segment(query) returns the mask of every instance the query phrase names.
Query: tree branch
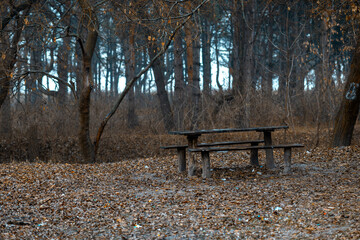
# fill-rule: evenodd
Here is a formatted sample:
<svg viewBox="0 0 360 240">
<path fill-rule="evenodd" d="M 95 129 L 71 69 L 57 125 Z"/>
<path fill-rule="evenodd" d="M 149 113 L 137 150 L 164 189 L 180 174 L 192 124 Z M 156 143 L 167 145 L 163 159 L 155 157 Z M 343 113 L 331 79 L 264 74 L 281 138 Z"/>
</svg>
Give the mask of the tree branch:
<svg viewBox="0 0 360 240">
<path fill-rule="evenodd" d="M 51 78 L 57 80 L 55 81 L 61 82 L 70 88 L 73 95 L 76 100 L 77 98 L 75 88 L 75 86 L 73 84 L 69 83 L 66 81 L 58 77 L 43 71 L 28 71 L 22 74 L 22 76 L 24 76 L 30 74 L 40 74 L 45 75 Z"/>
<path fill-rule="evenodd" d="M 133 19 L 124 11 L 121 12 L 125 15 L 126 15 L 129 20 L 130 21 L 126 21 L 123 23 L 134 22 L 154 22 L 164 20 L 174 20 L 183 19 L 193 15 L 197 11 L 205 4 L 211 0 L 205 0 L 199 4 L 194 10 L 189 13 L 184 14 L 184 15 L 173 17 L 162 17 L 150 19 L 151 18 L 141 19 Z M 184 0 L 186 1 L 180 1 L 183 2 L 188 2 L 188 0 Z M 176 3 L 179 4 L 180 2 Z"/>
<path fill-rule="evenodd" d="M 85 53 L 86 55 L 84 45 L 82 39 L 78 36 L 76 34 L 75 38 L 76 37 L 78 43 L 79 43 L 82 54 L 82 56 L 86 56 Z"/>
<path fill-rule="evenodd" d="M 1 28 L 0 30 L 4 30 L 5 28 L 11 20 L 12 19 L 16 16 L 18 16 L 20 12 L 26 9 L 28 9 L 32 6 L 31 5 L 36 1 L 32 0 L 25 3 L 24 3 L 12 8 L 11 12 L 9 17 L 5 17 L 1 22 Z"/>
<path fill-rule="evenodd" d="M 98 150 L 101 137 L 105 127 L 112 116 L 114 115 L 120 104 L 123 100 L 134 84 L 143 74 L 147 72 L 157 59 L 163 55 L 166 52 L 170 45 L 176 34 L 187 22 L 196 11 L 207 2 L 210 0 L 204 0 L 201 4 L 194 9 L 191 13 L 187 15 L 186 19 L 179 25 L 176 28 L 170 36 L 169 39 L 165 45 L 161 50 L 149 63 L 146 67 L 142 70 L 129 82 L 128 83 L 116 102 L 110 111 L 103 120 L 98 130 L 96 138 L 94 143 L 95 149 L 95 154 L 96 156 Z"/>
</svg>

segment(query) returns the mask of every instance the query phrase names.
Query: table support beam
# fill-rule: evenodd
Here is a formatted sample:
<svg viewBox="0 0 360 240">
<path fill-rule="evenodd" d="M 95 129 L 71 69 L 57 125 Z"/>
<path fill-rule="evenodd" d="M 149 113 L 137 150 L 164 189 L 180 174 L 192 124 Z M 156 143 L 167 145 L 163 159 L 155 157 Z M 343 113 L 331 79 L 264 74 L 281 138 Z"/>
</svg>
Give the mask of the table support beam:
<svg viewBox="0 0 360 240">
<path fill-rule="evenodd" d="M 273 153 L 273 149 L 266 149 L 266 166 L 268 169 L 272 169 L 275 168 Z M 264 131 L 264 145 L 267 146 L 271 146 L 272 144 L 272 142 L 271 131 Z"/>
<path fill-rule="evenodd" d="M 290 174 L 291 172 L 291 148 L 284 148 L 284 174 Z"/>
<path fill-rule="evenodd" d="M 258 149 L 252 149 L 251 151 L 250 160 L 250 164 L 254 166 L 259 166 L 258 155 Z M 258 146 L 258 143 L 251 143 L 251 146 Z"/>
<path fill-rule="evenodd" d="M 183 148 L 179 148 L 177 149 L 178 157 L 178 170 L 180 173 L 186 171 L 186 148 L 181 147 Z"/>
<path fill-rule="evenodd" d="M 188 168 L 188 176 L 190 176 L 190 177 L 195 175 L 196 163 L 196 154 L 194 154 L 190 152 L 188 152 L 188 157 L 189 161 Z M 195 148 L 197 147 L 198 135 L 189 135 L 187 136 L 188 142 L 188 147 L 191 148 Z"/>
<path fill-rule="evenodd" d="M 209 152 L 207 151 L 203 152 L 201 152 L 202 160 L 202 177 L 205 178 L 209 178 L 211 177 L 210 162 Z"/>
</svg>

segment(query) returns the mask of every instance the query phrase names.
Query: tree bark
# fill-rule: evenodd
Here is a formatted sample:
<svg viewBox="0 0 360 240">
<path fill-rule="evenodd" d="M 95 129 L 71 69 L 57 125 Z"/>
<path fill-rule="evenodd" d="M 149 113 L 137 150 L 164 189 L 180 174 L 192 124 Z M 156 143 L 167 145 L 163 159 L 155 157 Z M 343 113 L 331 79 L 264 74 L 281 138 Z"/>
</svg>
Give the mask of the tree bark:
<svg viewBox="0 0 360 240">
<path fill-rule="evenodd" d="M 64 133 L 63 129 L 65 128 L 66 119 L 66 115 L 64 113 L 63 108 L 66 103 L 68 89 L 66 83 L 68 82 L 69 66 L 69 50 L 68 50 L 70 43 L 70 38 L 64 38 L 62 43 L 59 48 L 57 64 L 57 67 L 58 77 L 64 81 L 58 81 L 58 86 L 59 86 L 57 94 L 57 98 L 60 109 L 61 108 L 58 115 L 57 114 L 56 125 L 56 130 L 57 136 L 62 136 Z"/>
<path fill-rule="evenodd" d="M 187 60 L 188 85 L 190 101 L 191 115 L 191 123 L 190 129 L 197 129 L 198 125 L 200 106 L 200 95 L 201 97 L 200 88 L 200 40 L 197 34 L 197 27 L 194 21 L 189 21 L 188 25 L 185 28 L 185 33 Z M 188 8 L 191 9 L 190 5 L 188 5 Z"/>
<path fill-rule="evenodd" d="M 134 78 L 135 74 L 135 26 L 133 23 L 130 27 L 129 36 L 127 40 L 124 42 L 126 43 L 125 50 L 126 76 L 126 82 L 128 83 Z M 127 123 L 129 128 L 131 129 L 137 126 L 138 122 L 137 117 L 135 111 L 135 102 L 134 87 L 132 87 L 128 93 L 128 106 Z"/>
<path fill-rule="evenodd" d="M 274 53 L 273 40 L 273 24 L 272 16 L 270 16 L 270 23 L 268 26 L 268 36 L 266 53 L 267 61 L 267 66 L 268 68 L 266 73 L 265 78 L 262 82 L 262 89 L 266 99 L 266 101 L 272 102 L 272 98 L 273 80 L 273 70 L 274 72 L 273 65 L 273 61 L 274 61 L 273 57 Z"/>
<path fill-rule="evenodd" d="M 184 105 L 185 107 L 184 98 L 185 94 L 184 93 L 185 85 L 184 78 L 183 57 L 182 36 L 181 31 L 177 33 L 174 39 L 174 74 L 175 82 L 174 105 L 174 116 L 177 130 L 180 130 L 184 128 Z"/>
<path fill-rule="evenodd" d="M 208 20 L 205 16 L 202 21 L 203 23 L 203 30 L 201 35 L 202 37 L 202 52 L 203 72 L 203 90 L 205 94 L 210 94 L 211 88 L 211 57 L 210 53 L 211 45 L 211 36 L 210 25 Z"/>
<path fill-rule="evenodd" d="M 350 72 L 347 78 L 346 84 L 345 86 L 341 104 L 339 110 L 335 119 L 334 134 L 332 144 L 334 146 L 350 146 L 354 128 L 359 111 L 360 99 L 360 86 L 359 88 L 360 80 L 360 34 L 358 34 L 357 43 L 353 56 L 350 68 Z"/>
<path fill-rule="evenodd" d="M 30 77 L 27 82 L 27 86 L 29 91 L 30 102 L 32 106 L 35 106 L 38 101 L 39 95 L 37 91 L 42 85 L 41 78 L 42 80 L 42 74 L 38 73 L 36 73 L 42 71 L 42 58 L 41 60 L 42 51 L 41 47 L 39 43 L 39 39 L 33 39 L 33 40 L 30 52 L 31 57 L 30 61 L 31 65 L 31 70 L 35 72 L 35 73 L 30 74 Z"/>
<path fill-rule="evenodd" d="M 12 73 L 16 62 L 18 50 L 18 45 L 23 30 L 24 24 L 24 19 L 29 13 L 30 9 L 32 5 L 32 2 L 29 2 L 29 5 L 26 5 L 26 8 L 20 10 L 18 6 L 15 8 L 19 10 L 11 9 L 15 12 L 13 16 L 16 20 L 12 29 L 16 29 L 13 36 L 11 40 L 8 34 L 2 31 L 9 23 L 11 19 L 7 18 L 2 20 L 0 35 L 0 52 L 1 56 L 0 61 L 0 108 L 8 95 L 9 90 L 11 83 Z M 20 17 L 19 14 L 24 9 L 24 14 Z"/>
<path fill-rule="evenodd" d="M 215 34 L 214 38 L 215 49 L 216 67 L 216 81 L 217 87 L 218 87 L 220 92 L 224 91 L 223 90 L 221 83 L 220 85 L 219 77 L 220 71 L 219 50 L 219 45 L 218 34 L 219 36 L 218 29 L 218 25 L 215 21 Z M 233 69 L 230 63 L 229 66 L 230 75 L 232 71 L 233 73 Z M 234 76 L 233 77 L 234 79 Z"/>
<path fill-rule="evenodd" d="M 94 146 L 91 141 L 90 136 L 90 107 L 91 93 L 93 86 L 92 71 L 91 66 L 91 62 L 95 48 L 98 36 L 98 21 L 95 13 L 90 3 L 86 0 L 78 0 L 84 14 L 89 17 L 88 21 L 86 25 L 88 28 L 88 32 L 86 41 L 84 46 L 80 38 L 78 41 L 81 47 L 82 53 L 82 76 L 81 89 L 79 101 L 79 113 L 80 121 L 79 142 L 84 161 L 88 163 L 95 162 L 95 157 Z"/>
<path fill-rule="evenodd" d="M 10 139 L 12 136 L 12 117 L 11 113 L 10 96 L 8 95 L 3 103 L 3 104 L 1 108 L 1 128 L 0 130 L 2 138 L 6 138 Z"/>
<path fill-rule="evenodd" d="M 58 103 L 63 106 L 66 102 L 67 92 L 67 85 L 65 84 L 68 80 L 68 76 L 69 70 L 68 65 L 69 67 L 69 51 L 68 49 L 70 45 L 70 38 L 64 38 L 62 43 L 59 48 L 57 69 L 58 75 L 60 79 L 64 80 L 64 82 L 62 81 L 58 81 L 59 86 L 58 93 Z"/>
<path fill-rule="evenodd" d="M 241 7 L 239 2 L 238 1 L 234 1 L 234 5 L 233 6 L 231 20 L 232 20 L 233 32 L 233 47 L 231 57 L 231 71 L 233 79 L 232 86 L 234 93 L 238 93 L 243 91 L 242 80 L 242 70 L 241 66 L 242 50 L 241 45 L 243 45 L 243 35 L 242 22 Z"/>
<path fill-rule="evenodd" d="M 278 85 L 278 101 L 283 104 L 285 104 L 286 93 L 287 83 L 287 57 L 286 53 L 283 52 L 285 51 L 279 51 L 279 59 L 278 70 L 279 74 Z M 284 34 L 280 34 L 279 41 L 280 39 L 279 46 L 287 52 L 287 35 L 285 34 L 287 31 L 287 24 L 286 24 L 288 20 L 286 4 L 282 5 L 284 6 L 280 6 L 279 11 L 280 18 L 282 23 L 280 26 L 280 31 Z"/>
<path fill-rule="evenodd" d="M 191 89 L 192 101 L 191 105 L 192 107 L 192 114 L 191 129 L 198 129 L 199 125 L 199 118 L 201 106 L 201 101 L 200 80 L 200 40 L 201 39 L 197 38 L 193 40 L 193 74 L 192 85 L 190 85 Z"/>
<path fill-rule="evenodd" d="M 233 56 L 233 65 L 234 69 L 233 78 L 233 86 L 235 93 L 239 95 L 240 103 L 241 104 L 236 111 L 236 125 L 240 127 L 248 127 L 250 123 L 249 121 L 250 113 L 250 97 L 253 90 L 252 84 L 254 60 L 254 49 L 255 33 L 254 26 L 255 18 L 254 20 L 255 2 L 253 1 L 249 1 L 240 7 L 238 2 L 234 4 L 234 15 L 233 19 L 234 23 L 234 30 L 233 43 L 234 47 Z"/>
<path fill-rule="evenodd" d="M 170 131 L 174 129 L 175 125 L 171 108 L 168 96 L 168 94 L 165 88 L 165 78 L 164 74 L 165 70 L 164 65 L 164 59 L 162 56 L 155 60 L 155 61 L 153 65 L 152 66 L 153 74 L 154 72 L 155 81 L 157 89 L 157 95 L 159 100 L 161 113 L 162 113 L 164 124 L 166 131 Z M 156 44 L 152 42 L 147 43 L 149 44 L 149 56 L 153 59 L 155 58 L 157 50 L 157 48 Z"/>
<path fill-rule="evenodd" d="M 1 136 L 11 138 L 12 136 L 12 128 L 11 105 L 9 93 L 12 85 L 11 82 L 13 76 L 13 72 L 14 68 L 17 58 L 18 50 L 18 46 L 24 26 L 24 19 L 29 13 L 32 3 L 30 1 L 29 4 L 22 7 L 12 7 L 10 17 L 12 18 L 1 18 L 0 41 L 0 97 L 1 119 Z M 15 18 L 14 24 L 11 29 L 16 29 L 13 34 L 11 40 L 9 34 L 3 31 L 13 18 Z M 18 15 L 24 10 L 23 16 Z"/>
</svg>

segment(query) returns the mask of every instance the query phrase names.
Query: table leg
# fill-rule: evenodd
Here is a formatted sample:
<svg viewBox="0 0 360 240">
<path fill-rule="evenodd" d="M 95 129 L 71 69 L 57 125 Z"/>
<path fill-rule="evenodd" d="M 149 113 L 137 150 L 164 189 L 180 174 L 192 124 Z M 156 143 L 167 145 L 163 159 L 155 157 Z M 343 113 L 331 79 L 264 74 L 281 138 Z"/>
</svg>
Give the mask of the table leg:
<svg viewBox="0 0 360 240">
<path fill-rule="evenodd" d="M 177 149 L 178 157 L 178 168 L 179 172 L 184 172 L 186 169 L 186 148 L 182 147 Z"/>
<path fill-rule="evenodd" d="M 258 157 L 258 149 L 252 149 L 251 151 L 250 160 L 250 164 L 254 166 L 259 166 Z M 258 143 L 251 143 L 251 146 L 258 146 Z"/>
<path fill-rule="evenodd" d="M 192 153 L 188 151 L 189 166 L 188 167 L 188 175 L 190 176 L 194 176 L 196 165 L 196 158 L 195 154 Z M 188 141 L 188 148 L 196 148 L 197 146 L 197 144 L 198 136 L 189 136 L 187 137 Z"/>
<path fill-rule="evenodd" d="M 273 153 L 273 149 L 266 149 L 266 167 L 270 169 L 276 168 L 275 167 Z M 272 145 L 271 131 L 264 131 L 264 144 L 265 146 L 269 146 Z"/>
<path fill-rule="evenodd" d="M 284 148 L 284 174 L 290 174 L 291 172 L 291 149 L 290 147 L 288 148 Z"/>
<path fill-rule="evenodd" d="M 211 174 L 210 167 L 210 161 L 209 152 L 207 151 L 203 151 L 205 152 L 201 152 L 202 158 L 202 162 L 203 160 L 202 165 L 203 163 L 202 168 L 202 177 L 205 178 L 210 178 Z"/>
</svg>

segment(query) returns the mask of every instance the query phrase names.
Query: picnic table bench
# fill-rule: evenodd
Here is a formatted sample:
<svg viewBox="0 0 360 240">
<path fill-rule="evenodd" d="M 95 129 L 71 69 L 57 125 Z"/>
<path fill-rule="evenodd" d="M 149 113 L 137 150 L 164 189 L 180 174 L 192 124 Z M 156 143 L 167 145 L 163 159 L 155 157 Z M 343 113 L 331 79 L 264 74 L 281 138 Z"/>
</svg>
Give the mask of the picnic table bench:
<svg viewBox="0 0 360 240">
<path fill-rule="evenodd" d="M 201 152 L 202 160 L 202 174 L 203 178 L 209 178 L 211 174 L 210 171 L 210 159 L 209 152 L 220 151 L 242 151 L 247 150 L 256 151 L 262 149 L 266 150 L 271 149 L 269 150 L 280 148 L 284 149 L 284 173 L 287 174 L 291 172 L 291 149 L 294 148 L 304 147 L 304 145 L 298 144 L 283 144 L 279 145 L 262 146 L 234 147 L 224 147 L 204 148 L 188 149 L 189 152 Z"/>
<path fill-rule="evenodd" d="M 178 164 L 179 172 L 182 172 L 186 170 L 186 149 L 189 148 L 189 145 L 172 145 L 168 146 L 162 146 L 159 148 L 166 149 L 175 149 L 177 150 L 178 158 Z M 249 141 L 239 141 L 223 142 L 203 143 L 197 144 L 197 147 L 210 147 L 219 146 L 238 145 L 249 144 L 252 146 L 258 146 L 258 144 L 263 143 L 265 142 L 262 140 L 251 140 Z M 251 150 L 251 155 L 250 160 L 252 165 L 258 165 L 258 151 L 254 149 L 255 150 Z"/>
<path fill-rule="evenodd" d="M 273 153 L 273 149 L 282 148 L 284 149 L 284 153 L 285 167 L 284 172 L 289 173 L 291 168 L 291 149 L 293 148 L 304 147 L 300 144 L 289 144 L 273 145 L 271 133 L 276 130 L 288 129 L 288 126 L 272 126 L 270 127 L 238 128 L 219 129 L 201 130 L 177 131 L 172 131 L 168 134 L 182 135 L 187 137 L 188 144 L 178 145 L 162 146 L 161 149 L 176 149 L 178 154 L 179 171 L 182 172 L 186 170 L 186 149 L 188 149 L 189 166 L 188 167 L 188 175 L 193 177 L 195 169 L 196 161 L 194 153 L 201 152 L 203 165 L 203 177 L 206 178 L 210 177 L 210 159 L 209 154 L 210 152 L 229 151 L 240 151 L 251 150 L 250 164 L 255 165 L 259 165 L 258 160 L 258 150 L 262 149 L 266 151 L 266 167 L 270 169 L 275 168 Z M 227 133 L 242 132 L 252 132 L 250 131 L 259 132 L 263 132 L 263 139 L 242 141 L 219 142 L 207 143 L 198 143 L 198 138 L 203 134 Z M 239 145 L 248 145 L 246 146 L 237 146 Z M 265 145 L 258 145 L 262 143 Z"/>
</svg>

